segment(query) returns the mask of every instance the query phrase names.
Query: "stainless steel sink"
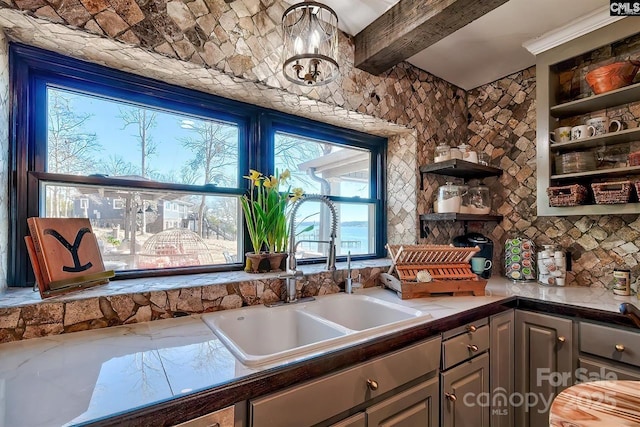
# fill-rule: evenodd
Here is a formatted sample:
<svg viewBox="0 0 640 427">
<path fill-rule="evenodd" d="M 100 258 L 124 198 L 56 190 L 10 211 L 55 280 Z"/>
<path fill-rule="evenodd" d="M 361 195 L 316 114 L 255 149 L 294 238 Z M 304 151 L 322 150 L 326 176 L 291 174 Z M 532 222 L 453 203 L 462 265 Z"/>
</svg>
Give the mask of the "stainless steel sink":
<svg viewBox="0 0 640 427">
<path fill-rule="evenodd" d="M 431 317 L 428 313 L 365 296 L 336 294 L 319 297 L 314 301 L 269 308 L 262 306 L 251 307 L 206 314 L 202 316 L 203 320 L 238 359 L 247 366 L 260 366 L 276 362 L 289 361 L 348 345 L 421 322 Z"/>
</svg>

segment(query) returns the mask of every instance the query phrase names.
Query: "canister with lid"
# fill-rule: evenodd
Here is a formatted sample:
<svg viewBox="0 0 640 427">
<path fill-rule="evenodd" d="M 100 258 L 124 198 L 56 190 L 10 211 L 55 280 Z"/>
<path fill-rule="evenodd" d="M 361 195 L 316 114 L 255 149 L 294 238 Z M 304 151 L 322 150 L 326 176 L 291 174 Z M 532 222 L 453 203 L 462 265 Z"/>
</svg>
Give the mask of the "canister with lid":
<svg viewBox="0 0 640 427">
<path fill-rule="evenodd" d="M 566 278 L 566 257 L 565 252 L 561 250 L 558 246 L 552 244 L 548 245 L 543 245 L 541 250 L 537 253 L 538 267 L 538 282 L 545 285 L 560 286 L 564 286 Z"/>
<path fill-rule="evenodd" d="M 438 195 L 436 203 L 437 205 L 437 213 L 458 213 L 460 209 L 461 203 L 461 198 L 460 194 L 459 187 L 448 181 L 446 184 L 438 188 Z"/>
</svg>

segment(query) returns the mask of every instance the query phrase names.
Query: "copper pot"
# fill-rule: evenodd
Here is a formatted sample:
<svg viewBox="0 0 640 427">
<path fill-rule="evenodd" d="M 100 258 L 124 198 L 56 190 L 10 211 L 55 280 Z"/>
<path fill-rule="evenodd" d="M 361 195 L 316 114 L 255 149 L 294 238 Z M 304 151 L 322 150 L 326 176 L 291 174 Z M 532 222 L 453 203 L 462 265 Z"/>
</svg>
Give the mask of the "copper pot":
<svg viewBox="0 0 640 427">
<path fill-rule="evenodd" d="M 586 74 L 586 80 L 596 95 L 603 93 L 630 85 L 640 68 L 640 61 L 628 60 L 626 61 L 613 63 L 593 70 Z"/>
</svg>

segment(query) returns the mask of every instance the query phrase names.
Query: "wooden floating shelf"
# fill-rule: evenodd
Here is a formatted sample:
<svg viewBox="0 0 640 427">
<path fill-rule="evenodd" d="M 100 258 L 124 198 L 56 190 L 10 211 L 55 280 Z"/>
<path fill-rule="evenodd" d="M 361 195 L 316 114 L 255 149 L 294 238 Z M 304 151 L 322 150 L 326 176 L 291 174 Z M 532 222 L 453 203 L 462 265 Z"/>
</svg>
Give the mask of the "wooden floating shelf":
<svg viewBox="0 0 640 427">
<path fill-rule="evenodd" d="M 635 84 L 594 96 L 576 100 L 550 107 L 550 112 L 553 117 L 560 118 L 578 115 L 592 112 L 637 101 L 640 97 L 640 83 Z"/>
<path fill-rule="evenodd" d="M 421 174 L 430 173 L 467 179 L 474 178 L 483 178 L 491 176 L 501 176 L 503 172 L 502 170 L 491 166 L 486 166 L 458 159 L 452 159 L 445 161 L 422 166 L 420 168 Z"/>
<path fill-rule="evenodd" d="M 589 178 L 593 177 L 606 176 L 608 177 L 613 176 L 617 177 L 629 175 L 640 175 L 640 166 L 633 166 L 631 167 L 615 168 L 573 173 L 552 175 L 550 177 L 551 180 L 564 180 L 580 178 Z"/>
<path fill-rule="evenodd" d="M 640 141 L 640 127 L 616 132 L 612 132 L 602 135 L 594 137 L 586 138 L 580 140 L 561 143 L 551 143 L 549 147 L 552 151 L 564 152 L 579 149 L 600 147 L 604 146 L 608 146 L 636 141 Z"/>
<path fill-rule="evenodd" d="M 503 217 L 502 215 L 479 215 L 475 214 L 453 213 L 431 213 L 420 215 L 420 220 L 425 221 L 483 221 L 485 222 L 490 221 L 494 221 L 498 222 L 502 221 Z"/>
</svg>

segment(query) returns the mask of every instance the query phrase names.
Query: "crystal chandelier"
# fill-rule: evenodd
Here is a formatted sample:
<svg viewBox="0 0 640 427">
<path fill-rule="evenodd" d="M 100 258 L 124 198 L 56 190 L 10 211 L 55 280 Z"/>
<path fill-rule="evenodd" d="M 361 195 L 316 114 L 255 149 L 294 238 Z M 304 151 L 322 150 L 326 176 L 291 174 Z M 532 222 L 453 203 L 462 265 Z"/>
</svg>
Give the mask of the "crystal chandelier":
<svg viewBox="0 0 640 427">
<path fill-rule="evenodd" d="M 336 13 L 330 8 L 320 3 L 312 1 L 305 1 L 290 7 L 284 12 L 282 21 L 284 42 L 283 71 L 285 77 L 290 81 L 297 84 L 312 86 L 319 86 L 329 83 L 337 77 L 339 70 L 337 59 L 338 47 L 338 19 Z"/>
</svg>

